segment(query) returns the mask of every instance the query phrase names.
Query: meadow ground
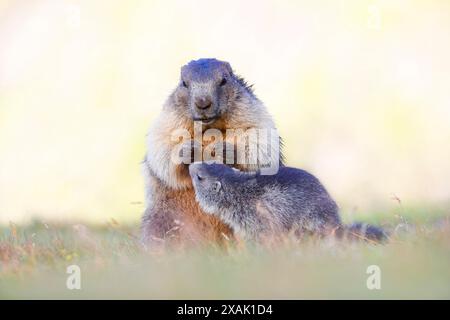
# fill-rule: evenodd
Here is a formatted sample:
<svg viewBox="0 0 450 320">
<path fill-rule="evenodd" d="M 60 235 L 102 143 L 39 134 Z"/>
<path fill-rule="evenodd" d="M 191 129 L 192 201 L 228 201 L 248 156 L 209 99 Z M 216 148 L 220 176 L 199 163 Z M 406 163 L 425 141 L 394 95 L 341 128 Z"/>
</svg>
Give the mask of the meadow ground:
<svg viewBox="0 0 450 320">
<path fill-rule="evenodd" d="M 101 225 L 87 225 L 79 223 L 55 223 L 36 221 L 25 226 L 11 224 L 0 228 L 0 299 L 32 298 L 87 299 L 308 299 L 316 298 L 331 299 L 347 298 L 362 299 L 425 298 L 450 299 L 450 220 L 447 212 L 432 214 L 426 210 L 404 210 L 400 213 L 372 214 L 371 222 L 384 225 L 392 234 L 388 244 L 382 245 L 312 240 L 300 243 L 291 239 L 276 246 L 230 245 L 227 252 L 214 247 L 180 250 L 163 253 L 148 253 L 141 248 L 138 241 L 139 225 L 122 225 L 113 220 Z M 66 286 L 67 277 L 66 268 L 73 263 L 81 267 L 81 290 L 68 290 Z M 369 265 L 378 265 L 381 271 L 381 290 L 368 290 L 366 283 L 369 276 L 366 272 Z"/>
</svg>

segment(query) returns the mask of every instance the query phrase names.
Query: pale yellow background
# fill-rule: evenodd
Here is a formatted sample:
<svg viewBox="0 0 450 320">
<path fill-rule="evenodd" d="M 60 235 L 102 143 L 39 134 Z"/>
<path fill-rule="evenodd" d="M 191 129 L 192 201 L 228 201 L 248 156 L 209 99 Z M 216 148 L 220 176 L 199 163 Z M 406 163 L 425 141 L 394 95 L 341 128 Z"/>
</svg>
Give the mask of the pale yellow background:
<svg viewBox="0 0 450 320">
<path fill-rule="evenodd" d="M 143 210 L 143 186 L 139 164 L 144 152 L 144 136 L 149 125 L 158 113 L 165 98 L 177 83 L 180 66 L 193 58 L 214 57 L 229 61 L 237 72 L 255 85 L 256 94 L 263 100 L 274 117 L 285 141 L 288 164 L 305 168 L 316 174 L 338 201 L 344 213 L 386 210 L 399 204 L 392 197 L 400 198 L 403 206 L 431 206 L 447 210 L 450 197 L 450 1 L 215 1 L 0 1 L 0 222 L 22 222 L 33 217 L 64 220 L 75 219 L 101 222 L 110 219 L 137 221 Z"/>
</svg>

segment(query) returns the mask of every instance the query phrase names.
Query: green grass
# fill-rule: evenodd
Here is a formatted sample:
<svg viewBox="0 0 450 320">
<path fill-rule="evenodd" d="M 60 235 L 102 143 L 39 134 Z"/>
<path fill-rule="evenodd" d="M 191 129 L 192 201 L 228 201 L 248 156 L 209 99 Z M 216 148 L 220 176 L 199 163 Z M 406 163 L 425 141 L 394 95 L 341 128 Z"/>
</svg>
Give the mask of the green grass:
<svg viewBox="0 0 450 320">
<path fill-rule="evenodd" d="M 268 246 L 243 244 L 230 245 L 226 252 L 213 246 L 193 249 L 175 250 L 163 253 L 147 252 L 139 245 L 139 226 L 121 225 L 114 221 L 108 224 L 93 226 L 78 224 L 47 223 L 36 221 L 26 226 L 11 225 L 0 227 L 0 299 L 28 298 L 97 299 L 105 298 L 122 299 L 270 299 L 353 298 L 358 299 L 427 298 L 450 299 L 450 217 L 441 214 L 432 216 L 413 214 L 404 216 L 395 215 L 378 219 L 391 231 L 391 241 L 385 245 L 376 245 L 313 239 L 300 243 L 291 239 L 277 245 Z M 72 264 L 81 266 L 81 290 L 67 290 L 66 285 L 66 267 Z M 374 264 L 381 268 L 381 290 L 368 290 L 366 286 L 366 268 Z"/>
</svg>

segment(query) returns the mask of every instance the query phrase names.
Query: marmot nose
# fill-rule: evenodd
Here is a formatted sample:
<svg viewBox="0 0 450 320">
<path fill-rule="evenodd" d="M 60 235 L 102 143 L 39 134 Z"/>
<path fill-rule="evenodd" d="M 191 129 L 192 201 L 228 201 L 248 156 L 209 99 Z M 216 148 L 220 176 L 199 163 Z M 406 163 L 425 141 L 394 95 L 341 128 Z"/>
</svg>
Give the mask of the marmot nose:
<svg viewBox="0 0 450 320">
<path fill-rule="evenodd" d="M 210 108 L 212 104 L 211 98 L 207 97 L 204 97 L 200 98 L 196 98 L 195 103 L 196 107 L 201 110 L 204 110 Z"/>
<path fill-rule="evenodd" d="M 201 167 L 201 163 L 199 162 L 194 162 L 189 165 L 189 172 L 191 176 L 191 177 L 195 177 L 199 174 Z"/>
</svg>

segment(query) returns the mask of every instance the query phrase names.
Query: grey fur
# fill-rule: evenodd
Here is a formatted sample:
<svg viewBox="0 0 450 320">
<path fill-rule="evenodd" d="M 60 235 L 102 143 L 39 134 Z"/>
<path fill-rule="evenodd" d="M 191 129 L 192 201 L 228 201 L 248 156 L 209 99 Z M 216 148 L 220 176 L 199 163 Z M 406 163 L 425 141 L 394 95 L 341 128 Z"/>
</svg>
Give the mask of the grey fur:
<svg viewBox="0 0 450 320">
<path fill-rule="evenodd" d="M 207 213 L 219 216 L 223 221 L 230 225 L 235 232 L 244 238 L 253 240 L 258 239 L 262 236 L 270 236 L 276 233 L 285 233 L 293 231 L 300 235 L 307 233 L 319 235 L 326 235 L 333 233 L 339 236 L 349 233 L 373 240 L 383 240 L 385 236 L 383 231 L 377 227 L 358 224 L 348 227 L 343 225 L 339 216 L 337 205 L 317 178 L 303 170 L 289 167 L 281 167 L 276 175 L 262 175 L 256 172 L 244 172 L 219 164 L 195 163 L 190 165 L 189 169 L 195 190 L 196 198 L 200 205 Z"/>
</svg>

